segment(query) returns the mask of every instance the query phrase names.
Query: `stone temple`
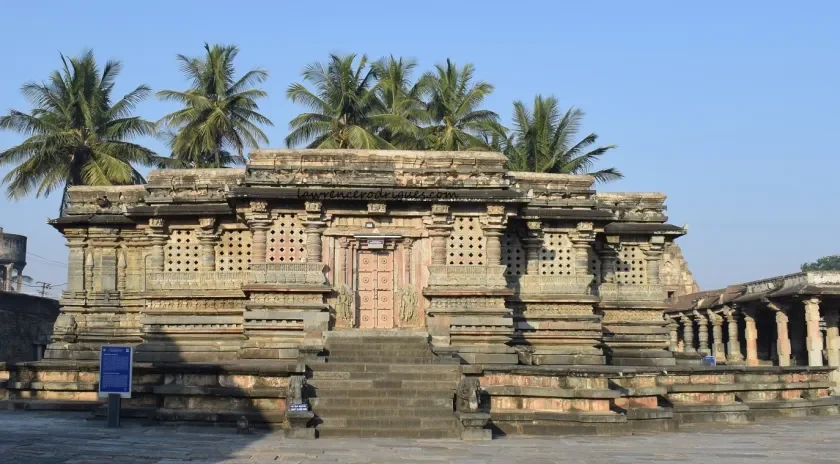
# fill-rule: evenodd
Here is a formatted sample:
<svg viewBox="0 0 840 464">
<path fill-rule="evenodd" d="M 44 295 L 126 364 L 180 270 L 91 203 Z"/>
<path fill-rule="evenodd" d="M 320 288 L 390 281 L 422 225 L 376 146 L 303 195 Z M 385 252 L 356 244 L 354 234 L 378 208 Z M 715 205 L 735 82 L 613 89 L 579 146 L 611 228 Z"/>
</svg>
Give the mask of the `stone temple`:
<svg viewBox="0 0 840 464">
<path fill-rule="evenodd" d="M 639 430 L 670 430 L 682 422 L 714 420 L 744 422 L 762 415 L 837 414 L 838 402 L 831 394 L 831 367 L 752 364 L 734 356 L 726 365 L 706 366 L 701 359 L 709 353 L 717 357 L 723 338 L 713 327 L 714 353 L 702 331 L 679 342 L 676 326 L 695 310 L 699 291 L 675 241 L 687 231 L 666 221 L 664 195 L 656 193 L 596 193 L 590 176 L 508 172 L 499 153 L 338 150 L 257 150 L 244 169 L 159 170 L 151 173 L 145 186 L 71 187 L 65 215 L 49 222 L 67 237 L 69 271 L 60 314 L 43 362 L 6 364 L 5 404 L 14 407 L 79 407 L 101 412 L 96 396 L 98 349 L 103 342 L 136 345 L 134 396 L 124 401 L 125 413 L 174 421 L 248 422 L 286 430 L 290 436 L 393 436 L 487 438 L 492 434 L 628 433 Z M 735 347 L 738 327 L 726 335 Z"/>
</svg>

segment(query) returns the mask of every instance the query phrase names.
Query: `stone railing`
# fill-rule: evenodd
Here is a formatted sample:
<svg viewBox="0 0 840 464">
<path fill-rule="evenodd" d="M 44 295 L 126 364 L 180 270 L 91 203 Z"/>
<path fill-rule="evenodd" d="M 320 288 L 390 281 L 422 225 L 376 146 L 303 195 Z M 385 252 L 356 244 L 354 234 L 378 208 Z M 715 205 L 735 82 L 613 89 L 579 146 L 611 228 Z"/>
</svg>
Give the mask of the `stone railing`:
<svg viewBox="0 0 840 464">
<path fill-rule="evenodd" d="M 558 294 L 581 295 L 587 295 L 591 294 L 590 284 L 592 283 L 594 276 L 592 275 L 575 276 L 541 275 L 522 275 L 519 280 L 519 294 Z"/>
<path fill-rule="evenodd" d="M 263 264 L 251 264 L 251 269 L 249 283 L 258 284 L 288 284 L 311 285 L 323 285 L 327 283 L 324 271 L 325 265 L 322 263 L 267 263 Z"/>
<path fill-rule="evenodd" d="M 199 271 L 195 272 L 152 272 L 146 274 L 146 290 L 223 290 L 238 289 L 248 280 L 248 272 L 242 271 Z"/>
<path fill-rule="evenodd" d="M 602 301 L 650 302 L 663 303 L 666 301 L 666 296 L 662 285 L 629 284 L 601 283 L 598 289 L 598 293 Z"/>
<path fill-rule="evenodd" d="M 433 265 L 428 267 L 430 272 L 429 282 L 429 286 L 438 287 L 473 287 L 496 288 L 505 288 L 507 284 L 504 275 L 506 266 L 500 265 L 493 266 L 471 265 Z"/>
</svg>

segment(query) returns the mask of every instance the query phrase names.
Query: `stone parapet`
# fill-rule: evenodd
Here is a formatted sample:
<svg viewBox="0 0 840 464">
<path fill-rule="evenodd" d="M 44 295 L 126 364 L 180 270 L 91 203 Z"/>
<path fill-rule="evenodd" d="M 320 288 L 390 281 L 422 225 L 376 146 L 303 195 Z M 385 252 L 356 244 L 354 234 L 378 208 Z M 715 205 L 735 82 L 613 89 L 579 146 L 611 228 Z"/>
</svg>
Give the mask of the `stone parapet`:
<svg viewBox="0 0 840 464">
<path fill-rule="evenodd" d="M 666 298 L 662 285 L 633 284 L 601 283 L 598 287 L 598 294 L 603 305 L 622 305 L 643 304 L 647 303 L 657 306 L 664 307 Z"/>
<path fill-rule="evenodd" d="M 146 272 L 146 291 L 167 290 L 239 290 L 250 277 L 248 271 L 197 271 L 193 272 Z"/>
<path fill-rule="evenodd" d="M 462 265 L 458 266 L 446 265 L 431 265 L 429 268 L 429 286 L 434 287 L 449 288 L 453 287 L 462 288 L 504 289 L 507 285 L 504 275 L 506 267 L 501 265 L 490 266 L 478 265 Z"/>
<path fill-rule="evenodd" d="M 250 272 L 247 281 L 248 284 L 265 284 L 282 285 L 286 284 L 299 285 L 326 285 L 327 283 L 324 271 L 324 263 L 272 263 L 250 264 Z"/>
</svg>

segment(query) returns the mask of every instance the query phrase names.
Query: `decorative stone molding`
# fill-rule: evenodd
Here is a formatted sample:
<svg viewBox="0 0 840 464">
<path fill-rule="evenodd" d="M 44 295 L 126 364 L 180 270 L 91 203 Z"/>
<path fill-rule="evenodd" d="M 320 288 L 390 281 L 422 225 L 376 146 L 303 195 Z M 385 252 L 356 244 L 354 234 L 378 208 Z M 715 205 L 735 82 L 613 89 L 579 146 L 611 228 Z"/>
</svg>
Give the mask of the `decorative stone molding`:
<svg viewBox="0 0 840 464">
<path fill-rule="evenodd" d="M 450 208 L 450 206 L 446 204 L 432 204 L 431 207 L 431 213 L 434 215 L 445 215 L 449 214 Z"/>
<path fill-rule="evenodd" d="M 198 219 L 200 228 L 206 231 L 211 231 L 215 228 L 216 222 L 216 217 L 202 217 Z"/>
<path fill-rule="evenodd" d="M 149 219 L 149 226 L 153 228 L 162 228 L 165 226 L 165 222 L 163 218 L 158 218 L 154 217 Z"/>
<path fill-rule="evenodd" d="M 320 202 L 305 202 L 305 211 L 308 213 L 316 213 L 320 214 L 322 211 L 322 203 Z"/>
<path fill-rule="evenodd" d="M 268 205 L 266 201 L 258 200 L 251 200 L 250 205 L 251 211 L 255 213 L 263 213 L 267 212 L 267 207 Z"/>
<path fill-rule="evenodd" d="M 533 275 L 529 273 L 520 277 L 520 293 L 529 295 L 538 294 L 575 295 L 590 295 L 590 286 L 593 279 L 593 275 L 573 275 L 569 276 L 563 275 Z"/>
<path fill-rule="evenodd" d="M 248 272 L 244 271 L 200 271 L 196 272 L 147 272 L 146 277 L 146 290 L 188 290 L 205 289 L 222 290 L 239 289 L 248 279 Z"/>
<path fill-rule="evenodd" d="M 666 298 L 665 294 L 661 285 L 630 285 L 611 283 L 602 283 L 598 289 L 598 293 L 602 301 L 625 302 L 647 302 L 664 303 Z"/>
<path fill-rule="evenodd" d="M 313 285 L 326 285 L 326 278 L 324 274 L 324 265 L 321 263 L 304 262 L 306 263 L 272 263 L 252 264 L 249 283 L 260 284 L 290 284 Z"/>
<path fill-rule="evenodd" d="M 487 208 L 487 214 L 490 215 L 504 215 L 505 213 L 505 206 L 503 205 L 488 205 Z"/>
<path fill-rule="evenodd" d="M 489 289 L 506 287 L 506 281 L 504 277 L 506 266 L 500 265 L 459 265 L 455 266 L 445 265 L 431 265 L 429 268 L 429 286 L 442 287 L 480 287 Z"/>
</svg>

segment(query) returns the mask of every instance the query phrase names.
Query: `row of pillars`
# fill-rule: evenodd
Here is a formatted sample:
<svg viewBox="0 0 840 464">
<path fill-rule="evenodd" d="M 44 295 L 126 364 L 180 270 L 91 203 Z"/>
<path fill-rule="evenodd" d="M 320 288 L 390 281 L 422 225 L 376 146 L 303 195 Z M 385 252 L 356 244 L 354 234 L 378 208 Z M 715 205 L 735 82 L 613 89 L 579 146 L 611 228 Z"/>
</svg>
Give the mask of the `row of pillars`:
<svg viewBox="0 0 840 464">
<path fill-rule="evenodd" d="M 5 276 L 4 280 L 0 281 L 0 290 L 9 292 L 13 291 L 22 292 L 23 274 L 23 266 L 20 266 L 13 263 L 4 264 L 5 272 Z M 13 278 L 12 273 L 13 269 L 17 271 L 16 278 Z"/>
<path fill-rule="evenodd" d="M 758 366 L 758 328 L 756 322 L 757 313 L 761 308 L 752 305 L 739 308 L 725 306 L 717 310 L 708 310 L 705 314 L 695 310 L 690 313 L 683 313 L 670 316 L 670 350 L 690 353 L 702 352 L 712 354 L 718 362 L 738 363 L 745 362 L 750 366 Z M 803 300 L 806 335 L 805 343 L 807 349 L 809 366 L 824 366 L 824 357 L 828 366 L 840 367 L 840 331 L 838 325 L 840 315 L 837 308 L 824 308 L 821 315 L 826 324 L 826 335 L 824 341 L 820 325 L 820 298 L 809 297 Z M 767 309 L 774 312 L 777 339 L 776 343 L 778 366 L 791 366 L 791 342 L 789 334 L 789 307 L 768 300 L 763 302 Z M 746 356 L 741 353 L 740 332 L 737 319 L 744 316 Z M 723 327 L 724 319 L 727 323 L 728 339 L 724 344 Z M 710 322 L 712 328 L 711 339 L 709 332 Z M 682 335 L 679 331 L 682 324 Z M 697 336 L 695 343 L 695 327 Z"/>
</svg>

